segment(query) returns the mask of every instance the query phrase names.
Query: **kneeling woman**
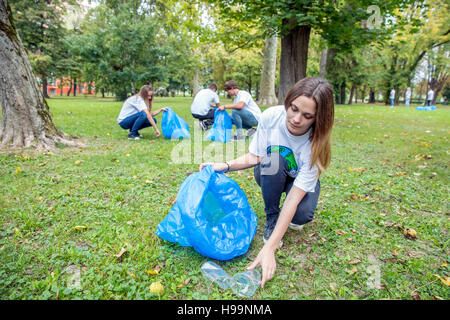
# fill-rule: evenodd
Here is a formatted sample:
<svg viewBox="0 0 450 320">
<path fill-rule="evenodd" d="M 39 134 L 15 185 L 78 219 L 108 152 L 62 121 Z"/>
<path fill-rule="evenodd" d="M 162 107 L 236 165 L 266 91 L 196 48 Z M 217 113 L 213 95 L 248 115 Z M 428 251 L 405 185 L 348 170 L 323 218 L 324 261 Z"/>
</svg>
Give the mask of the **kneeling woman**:
<svg viewBox="0 0 450 320">
<path fill-rule="evenodd" d="M 255 180 L 261 188 L 265 206 L 266 220 L 264 227 L 264 245 L 254 262 L 247 269 L 252 269 L 261 264 L 262 270 L 262 285 L 273 277 L 276 269 L 275 251 L 282 243 L 281 241 L 288 227 L 300 231 L 305 223 L 312 221 L 317 204 L 320 191 L 320 184 L 319 177 L 329 165 L 331 157 L 330 137 L 334 120 L 334 111 L 333 90 L 330 84 L 322 78 L 310 78 L 301 79 L 289 91 L 286 97 L 284 105 L 269 108 L 263 112 L 255 135 L 250 144 L 248 153 L 234 160 L 224 163 L 204 163 L 200 165 L 200 170 L 207 165 L 212 165 L 215 171 L 223 172 L 246 169 L 254 166 Z M 280 199 L 283 192 L 287 194 L 280 213 Z"/>
<path fill-rule="evenodd" d="M 167 109 L 166 108 L 162 108 L 152 113 L 153 91 L 149 85 L 144 85 L 140 90 L 138 94 L 132 96 L 125 101 L 117 119 L 118 124 L 124 129 L 129 129 L 128 139 L 134 140 L 138 140 L 142 137 L 139 133 L 139 130 L 145 128 L 152 126 L 155 130 L 156 137 L 160 138 L 160 133 L 156 125 L 157 120 L 152 117 Z"/>
</svg>

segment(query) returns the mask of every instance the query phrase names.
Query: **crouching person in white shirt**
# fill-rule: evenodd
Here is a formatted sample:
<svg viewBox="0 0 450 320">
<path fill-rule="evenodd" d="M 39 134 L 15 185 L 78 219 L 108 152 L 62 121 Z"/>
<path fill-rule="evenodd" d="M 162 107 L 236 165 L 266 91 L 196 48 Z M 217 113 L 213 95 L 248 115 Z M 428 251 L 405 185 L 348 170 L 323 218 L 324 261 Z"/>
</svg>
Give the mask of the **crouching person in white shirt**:
<svg viewBox="0 0 450 320">
<path fill-rule="evenodd" d="M 225 172 L 245 169 L 253 167 L 256 181 L 261 188 L 265 206 L 266 219 L 263 238 L 265 244 L 254 261 L 247 269 L 252 269 L 261 264 L 262 276 L 261 287 L 273 277 L 276 269 L 275 251 L 282 243 L 281 241 L 288 227 L 297 230 L 301 230 L 305 224 L 312 220 L 317 206 L 320 189 L 319 177 L 329 165 L 331 157 L 330 137 L 334 121 L 334 110 L 333 89 L 328 82 L 320 78 L 304 78 L 295 84 L 289 91 L 286 97 L 284 105 L 269 108 L 262 113 L 257 130 L 249 146 L 249 152 L 241 157 L 225 163 L 204 163 L 199 166 L 201 171 L 206 165 L 212 165 L 215 171 Z M 287 194 L 281 210 L 279 206 L 281 196 L 283 192 Z"/>
<path fill-rule="evenodd" d="M 208 86 L 208 88 L 200 90 L 195 96 L 193 101 L 191 105 L 191 112 L 193 117 L 199 120 L 199 124 L 201 129 L 205 131 L 214 123 L 215 108 L 211 108 L 211 106 L 219 107 L 220 100 L 217 93 L 217 85 L 213 83 Z"/>
<path fill-rule="evenodd" d="M 243 133 L 243 129 L 247 129 L 247 137 L 251 137 L 255 131 L 254 127 L 257 127 L 261 114 L 262 113 L 259 107 L 253 99 L 250 93 L 244 90 L 239 89 L 235 81 L 229 79 L 224 86 L 224 90 L 231 96 L 235 96 L 233 104 L 220 106 L 218 110 L 232 109 L 231 117 L 232 121 L 236 128 L 237 135 L 233 137 L 233 141 L 246 139 Z"/>
<path fill-rule="evenodd" d="M 162 108 L 152 113 L 153 91 L 149 85 L 145 85 L 140 89 L 139 93 L 128 98 L 124 103 L 116 122 L 124 129 L 129 130 L 128 139 L 133 140 L 138 140 L 143 136 L 139 134 L 139 130 L 152 126 L 155 130 L 156 137 L 160 138 L 160 133 L 156 125 L 157 120 L 153 117 L 163 111 L 166 111 L 167 108 Z"/>
</svg>

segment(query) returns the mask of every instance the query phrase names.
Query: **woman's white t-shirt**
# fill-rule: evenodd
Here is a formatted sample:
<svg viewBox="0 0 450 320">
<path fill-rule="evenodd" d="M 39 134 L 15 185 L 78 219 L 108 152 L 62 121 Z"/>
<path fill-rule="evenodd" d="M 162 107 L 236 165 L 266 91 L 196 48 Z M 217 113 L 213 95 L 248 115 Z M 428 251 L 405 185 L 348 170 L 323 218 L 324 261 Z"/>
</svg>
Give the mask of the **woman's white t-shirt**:
<svg viewBox="0 0 450 320">
<path fill-rule="evenodd" d="M 128 117 L 135 114 L 140 112 L 148 108 L 144 101 L 142 97 L 138 95 L 134 95 L 134 96 L 129 97 L 124 103 L 117 119 L 117 123 L 119 123 Z"/>
<path fill-rule="evenodd" d="M 318 169 L 315 164 L 310 169 L 311 145 L 310 141 L 311 129 L 302 136 L 294 136 L 288 130 L 286 124 L 286 111 L 284 105 L 267 108 L 262 114 L 260 118 L 256 133 L 254 135 L 249 147 L 249 152 L 260 157 L 265 157 L 274 152 L 280 153 L 287 161 L 289 176 L 295 178 L 294 185 L 306 192 L 314 192 L 318 178 Z"/>
</svg>

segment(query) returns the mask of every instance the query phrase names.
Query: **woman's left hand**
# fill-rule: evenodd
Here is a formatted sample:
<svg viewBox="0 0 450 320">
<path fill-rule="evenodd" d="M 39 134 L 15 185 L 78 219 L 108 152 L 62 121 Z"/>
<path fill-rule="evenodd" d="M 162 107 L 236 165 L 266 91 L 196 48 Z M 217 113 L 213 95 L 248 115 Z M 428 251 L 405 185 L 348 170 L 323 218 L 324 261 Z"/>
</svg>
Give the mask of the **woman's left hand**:
<svg viewBox="0 0 450 320">
<path fill-rule="evenodd" d="M 167 107 L 164 107 L 159 110 L 166 111 L 167 111 Z"/>
</svg>

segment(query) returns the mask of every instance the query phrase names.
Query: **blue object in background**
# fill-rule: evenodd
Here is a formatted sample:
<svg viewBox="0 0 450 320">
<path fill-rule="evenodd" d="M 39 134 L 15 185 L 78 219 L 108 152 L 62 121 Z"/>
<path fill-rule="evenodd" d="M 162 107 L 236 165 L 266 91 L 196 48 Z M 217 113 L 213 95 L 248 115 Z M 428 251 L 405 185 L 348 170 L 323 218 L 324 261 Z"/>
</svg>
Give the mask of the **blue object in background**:
<svg viewBox="0 0 450 320">
<path fill-rule="evenodd" d="M 206 166 L 202 171 L 189 175 L 181 185 L 177 195 L 177 200 L 166 217 L 157 227 L 156 235 L 165 240 L 178 243 L 183 246 L 191 246 L 201 255 L 218 260 L 228 260 L 247 252 L 257 229 L 257 219 L 256 215 L 249 205 L 246 195 L 236 182 L 222 173 L 215 172 L 212 166 Z"/>
<path fill-rule="evenodd" d="M 416 110 L 429 111 L 437 110 L 436 109 L 436 107 L 434 106 L 420 106 L 416 107 Z"/>
<path fill-rule="evenodd" d="M 214 116 L 214 123 L 208 133 L 207 138 L 212 141 L 225 143 L 231 140 L 232 121 L 226 110 L 216 110 Z"/>
<path fill-rule="evenodd" d="M 162 132 L 165 137 L 169 139 L 175 139 L 186 138 L 190 135 L 189 131 L 189 127 L 185 120 L 176 114 L 171 108 L 167 108 L 167 110 L 163 112 L 162 120 L 161 124 Z"/>
</svg>

